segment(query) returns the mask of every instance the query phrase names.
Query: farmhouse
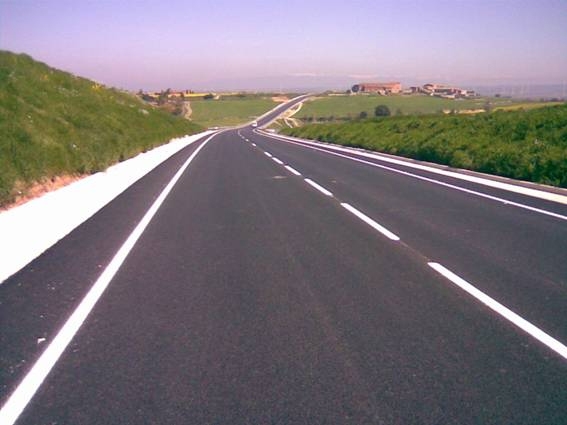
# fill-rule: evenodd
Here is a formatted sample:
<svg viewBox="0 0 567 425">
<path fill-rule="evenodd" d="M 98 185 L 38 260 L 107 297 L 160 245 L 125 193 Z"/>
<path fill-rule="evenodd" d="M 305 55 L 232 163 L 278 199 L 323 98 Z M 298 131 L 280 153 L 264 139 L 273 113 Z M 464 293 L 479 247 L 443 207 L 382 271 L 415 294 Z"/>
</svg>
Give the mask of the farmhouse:
<svg viewBox="0 0 567 425">
<path fill-rule="evenodd" d="M 476 93 L 472 90 L 463 89 L 456 87 L 447 85 L 439 84 L 428 83 L 423 86 L 422 91 L 423 93 L 433 96 L 448 98 L 475 97 Z"/>
<path fill-rule="evenodd" d="M 396 94 L 402 92 L 402 87 L 400 82 L 388 82 L 386 83 L 362 83 L 356 84 L 352 87 L 351 91 L 354 93 L 376 93 L 384 95 L 391 94 Z"/>
</svg>

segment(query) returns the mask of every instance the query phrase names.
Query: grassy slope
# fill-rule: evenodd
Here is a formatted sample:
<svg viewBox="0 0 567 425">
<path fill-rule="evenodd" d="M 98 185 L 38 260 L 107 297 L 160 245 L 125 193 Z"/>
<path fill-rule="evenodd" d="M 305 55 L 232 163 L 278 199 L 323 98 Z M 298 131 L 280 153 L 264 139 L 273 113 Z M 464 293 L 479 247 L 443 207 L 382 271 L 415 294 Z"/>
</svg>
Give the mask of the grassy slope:
<svg viewBox="0 0 567 425">
<path fill-rule="evenodd" d="M 473 115 L 457 115 L 405 116 L 356 121 L 340 124 L 315 124 L 283 131 L 287 134 L 375 150 L 442 164 L 525 180 L 567 187 L 567 104 L 562 105 L 529 110 L 503 111 Z"/>
<path fill-rule="evenodd" d="M 322 97 L 305 103 L 303 109 L 297 114 L 296 118 L 304 119 L 308 117 L 318 118 L 323 117 L 327 118 L 332 116 L 336 118 L 350 117 L 355 118 L 363 111 L 367 112 L 369 117 L 374 115 L 374 108 L 381 104 L 388 106 L 393 115 L 398 111 L 405 115 L 426 114 L 438 113 L 444 110 L 466 110 L 483 109 L 488 99 L 493 107 L 514 107 L 518 102 L 509 99 L 495 98 L 464 99 L 460 100 L 445 99 L 427 96 L 387 96 L 370 95 L 366 96 L 334 96 Z M 544 106 L 535 102 L 528 105 Z"/>
<path fill-rule="evenodd" d="M 191 119 L 196 122 L 206 127 L 217 126 L 228 126 L 241 124 L 250 121 L 278 105 L 268 97 L 264 98 L 248 97 L 241 98 L 235 97 L 217 100 L 196 100 L 190 102 L 192 112 Z"/>
<path fill-rule="evenodd" d="M 33 183 L 61 175 L 93 173 L 106 168 L 110 165 L 165 142 L 173 137 L 200 131 L 201 127 L 188 121 L 148 107 L 134 96 L 112 89 L 105 88 L 93 82 L 49 67 L 26 56 L 0 50 L 0 206 L 12 200 L 17 190 L 24 190 Z"/>
</svg>

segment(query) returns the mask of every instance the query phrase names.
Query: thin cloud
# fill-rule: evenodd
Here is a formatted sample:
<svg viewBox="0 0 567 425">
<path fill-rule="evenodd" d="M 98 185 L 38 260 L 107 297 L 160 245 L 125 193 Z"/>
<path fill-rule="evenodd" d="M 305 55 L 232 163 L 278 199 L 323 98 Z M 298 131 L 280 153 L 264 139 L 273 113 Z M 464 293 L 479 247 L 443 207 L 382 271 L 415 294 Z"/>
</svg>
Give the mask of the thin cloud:
<svg viewBox="0 0 567 425">
<path fill-rule="evenodd" d="M 353 79 L 361 80 L 368 79 L 375 79 L 379 77 L 379 75 L 375 74 L 351 74 L 346 76 Z"/>
<path fill-rule="evenodd" d="M 289 74 L 289 76 L 296 77 L 310 77 L 314 78 L 325 77 L 325 74 L 316 73 L 308 72 L 299 72 L 297 73 L 293 73 Z"/>
</svg>

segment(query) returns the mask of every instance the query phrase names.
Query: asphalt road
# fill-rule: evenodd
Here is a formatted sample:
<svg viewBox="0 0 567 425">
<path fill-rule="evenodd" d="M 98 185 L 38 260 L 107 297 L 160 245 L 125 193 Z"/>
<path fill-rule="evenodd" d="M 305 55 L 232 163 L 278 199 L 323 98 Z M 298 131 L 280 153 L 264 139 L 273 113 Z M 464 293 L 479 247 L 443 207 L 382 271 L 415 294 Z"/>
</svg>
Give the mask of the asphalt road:
<svg viewBox="0 0 567 425">
<path fill-rule="evenodd" d="M 567 424 L 567 359 L 458 287 L 429 264 L 439 263 L 558 341 L 567 343 L 567 219 L 566 206 L 352 154 L 347 158 L 325 152 L 328 148 L 277 140 L 242 127 L 189 146 L 142 179 L 79 228 L 0 286 L 0 396 L 4 405 L 67 320 L 131 234 L 186 160 L 196 154 L 121 261 L 108 286 L 19 416 L 17 424 Z M 360 211 L 374 221 L 365 222 L 352 212 Z"/>
</svg>

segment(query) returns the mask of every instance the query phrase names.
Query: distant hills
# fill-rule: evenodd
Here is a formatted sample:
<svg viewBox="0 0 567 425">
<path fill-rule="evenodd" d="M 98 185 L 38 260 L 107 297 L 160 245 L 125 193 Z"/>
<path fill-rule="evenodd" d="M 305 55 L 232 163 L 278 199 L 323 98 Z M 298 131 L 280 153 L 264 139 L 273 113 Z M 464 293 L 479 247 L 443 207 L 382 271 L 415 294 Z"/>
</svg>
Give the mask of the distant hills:
<svg viewBox="0 0 567 425">
<path fill-rule="evenodd" d="M 50 67 L 25 55 L 0 50 L 0 206 L 7 204 L 34 185 L 61 176 L 90 174 L 105 169 L 112 164 L 164 143 L 174 137 L 198 132 L 203 129 L 194 123 L 153 108 L 132 95 Z"/>
</svg>

